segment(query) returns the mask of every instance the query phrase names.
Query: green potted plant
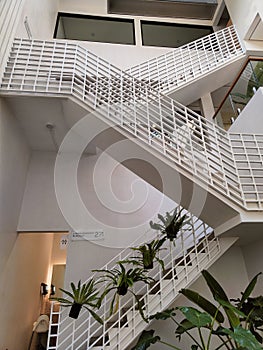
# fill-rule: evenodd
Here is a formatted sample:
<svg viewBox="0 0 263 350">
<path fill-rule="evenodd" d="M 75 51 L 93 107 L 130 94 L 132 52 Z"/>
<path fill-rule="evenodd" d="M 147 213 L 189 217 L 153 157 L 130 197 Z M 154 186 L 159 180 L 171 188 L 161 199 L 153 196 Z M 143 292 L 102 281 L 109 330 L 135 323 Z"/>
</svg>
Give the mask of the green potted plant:
<svg viewBox="0 0 263 350">
<path fill-rule="evenodd" d="M 148 270 L 153 268 L 154 262 L 155 261 L 157 261 L 162 267 L 164 270 L 164 264 L 163 260 L 158 257 L 159 251 L 166 248 L 162 248 L 163 243 L 166 241 L 166 238 L 164 237 L 165 238 L 152 240 L 150 243 L 146 243 L 138 247 L 131 247 L 132 250 L 137 251 L 142 254 L 139 256 L 135 256 L 129 259 L 122 261 L 122 263 L 132 263 L 132 264 L 141 266 L 145 269 Z"/>
<path fill-rule="evenodd" d="M 136 267 L 131 268 L 127 270 L 121 261 L 117 263 L 119 268 L 114 268 L 110 270 L 105 269 L 95 270 L 92 271 L 95 272 L 103 273 L 103 277 L 99 278 L 98 282 L 106 282 L 106 287 L 100 298 L 100 304 L 106 295 L 112 291 L 114 292 L 110 306 L 110 316 L 117 311 L 119 303 L 119 297 L 126 295 L 129 291 L 135 297 L 137 304 L 138 309 L 142 317 L 146 320 L 143 313 L 142 304 L 137 295 L 131 289 L 136 282 L 143 282 L 147 284 L 154 282 L 154 279 L 148 276 L 146 270 L 142 268 Z"/>
<path fill-rule="evenodd" d="M 202 274 L 217 304 L 212 303 L 196 292 L 189 289 L 180 290 L 182 294 L 198 306 L 201 310 L 188 306 L 181 306 L 151 315 L 149 319 L 162 320 L 170 319 L 176 326 L 175 333 L 179 341 L 183 335 L 187 335 L 192 343 L 189 348 L 192 350 L 217 350 L 221 349 L 236 350 L 262 350 L 262 338 L 260 332 L 263 322 L 263 310 L 262 297 L 251 298 L 250 296 L 256 284 L 259 273 L 254 277 L 242 294 L 242 299 L 230 300 L 221 286 L 208 271 L 204 270 Z M 153 344 L 158 343 L 164 344 L 171 349 L 182 350 L 175 345 L 162 340 L 158 335 L 154 335 L 155 330 L 149 330 L 142 333 L 137 343 L 132 350 L 145 350 Z M 178 321 L 176 317 L 177 310 L 185 317 L 182 321 Z M 215 336 L 220 344 L 214 345 L 212 340 Z"/>
<path fill-rule="evenodd" d="M 176 208 L 175 209 L 172 213 L 166 212 L 166 216 L 162 216 L 161 214 L 158 214 L 158 219 L 162 222 L 160 223 L 155 223 L 152 221 L 150 221 L 150 227 L 155 230 L 160 231 L 166 238 L 172 242 L 176 239 L 179 232 L 183 225 L 188 223 L 189 221 L 187 214 L 182 215 L 182 213 L 183 209 L 179 210 L 180 209 Z"/>
<path fill-rule="evenodd" d="M 72 282 L 70 285 L 72 290 L 70 291 L 60 288 L 61 291 L 67 295 L 70 299 L 63 298 L 59 297 L 53 297 L 49 299 L 57 301 L 63 306 L 66 307 L 71 307 L 69 314 L 69 317 L 76 319 L 78 318 L 80 312 L 82 307 L 88 310 L 93 317 L 100 323 L 103 324 L 102 320 L 94 310 L 98 308 L 99 306 L 98 302 L 99 300 L 98 296 L 99 292 L 95 289 L 96 282 L 91 278 L 87 283 L 81 284 L 81 281 L 78 282 L 77 286 Z"/>
</svg>

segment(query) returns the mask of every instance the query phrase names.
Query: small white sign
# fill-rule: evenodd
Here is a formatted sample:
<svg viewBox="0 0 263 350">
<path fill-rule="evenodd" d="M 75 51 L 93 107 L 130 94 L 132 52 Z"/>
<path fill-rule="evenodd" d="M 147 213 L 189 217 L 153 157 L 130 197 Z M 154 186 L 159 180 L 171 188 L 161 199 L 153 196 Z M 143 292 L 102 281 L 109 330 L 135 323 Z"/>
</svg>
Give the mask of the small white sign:
<svg viewBox="0 0 263 350">
<path fill-rule="evenodd" d="M 79 232 L 72 232 L 71 239 L 73 241 L 80 241 L 87 240 L 91 241 L 98 240 L 103 240 L 104 238 L 104 234 L 103 230 L 91 230 L 93 231 Z"/>
<path fill-rule="evenodd" d="M 61 235 L 60 242 L 60 249 L 63 250 L 67 249 L 68 244 L 69 240 L 68 242 L 68 236 L 64 235 L 62 237 Z"/>
</svg>

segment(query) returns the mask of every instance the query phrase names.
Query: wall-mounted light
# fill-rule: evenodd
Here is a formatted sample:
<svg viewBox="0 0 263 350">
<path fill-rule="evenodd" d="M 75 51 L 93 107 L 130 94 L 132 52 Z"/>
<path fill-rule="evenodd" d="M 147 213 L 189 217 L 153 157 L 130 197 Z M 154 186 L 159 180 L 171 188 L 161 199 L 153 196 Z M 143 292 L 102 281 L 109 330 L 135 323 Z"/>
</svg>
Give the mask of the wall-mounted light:
<svg viewBox="0 0 263 350">
<path fill-rule="evenodd" d="M 48 285 L 45 283 L 41 283 L 40 289 L 41 295 L 45 296 L 46 295 L 48 294 Z"/>
</svg>

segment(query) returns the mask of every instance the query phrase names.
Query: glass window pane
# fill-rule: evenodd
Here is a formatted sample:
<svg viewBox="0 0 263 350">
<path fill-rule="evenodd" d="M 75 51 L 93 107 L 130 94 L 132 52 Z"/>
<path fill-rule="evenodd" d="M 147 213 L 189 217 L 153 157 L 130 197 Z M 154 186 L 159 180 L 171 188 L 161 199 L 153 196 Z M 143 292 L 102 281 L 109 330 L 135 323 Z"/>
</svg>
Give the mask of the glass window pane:
<svg viewBox="0 0 263 350">
<path fill-rule="evenodd" d="M 54 36 L 56 38 L 63 39 L 87 41 L 112 43 L 127 44 L 135 44 L 134 33 L 134 24 L 133 20 L 105 18 L 106 17 L 99 17 L 79 15 L 69 14 L 59 14 L 56 28 Z"/>
</svg>

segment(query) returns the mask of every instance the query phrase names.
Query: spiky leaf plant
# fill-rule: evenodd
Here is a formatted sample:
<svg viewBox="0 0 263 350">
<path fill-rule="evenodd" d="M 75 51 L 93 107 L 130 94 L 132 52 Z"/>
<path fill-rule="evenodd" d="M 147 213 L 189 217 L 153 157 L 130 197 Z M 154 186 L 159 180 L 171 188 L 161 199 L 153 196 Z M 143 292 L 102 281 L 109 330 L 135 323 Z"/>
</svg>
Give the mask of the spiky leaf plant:
<svg viewBox="0 0 263 350">
<path fill-rule="evenodd" d="M 164 236 L 172 242 L 177 238 L 177 236 L 183 225 L 187 224 L 190 221 L 187 214 L 182 215 L 183 209 L 179 210 L 179 208 L 175 208 L 171 215 L 168 211 L 165 216 L 158 214 L 158 219 L 159 219 L 161 223 L 155 223 L 152 221 L 150 221 L 150 227 L 155 230 L 160 231 Z"/>
<path fill-rule="evenodd" d="M 108 270 L 107 269 L 93 270 L 93 272 L 98 272 L 104 274 L 98 280 L 98 282 L 107 282 L 103 293 L 100 295 L 100 305 L 102 301 L 112 290 L 114 293 L 110 304 L 109 317 L 118 310 L 119 301 L 119 297 L 125 295 L 129 292 L 135 297 L 138 309 L 143 319 L 147 321 L 144 315 L 142 304 L 138 297 L 132 289 L 133 285 L 137 282 L 143 282 L 147 284 L 154 282 L 154 279 L 147 275 L 147 271 L 144 269 L 139 267 L 135 267 L 128 269 L 126 269 L 122 262 L 117 262 L 118 267 Z"/>
<path fill-rule="evenodd" d="M 80 310 L 82 306 L 83 307 L 88 310 L 93 317 L 100 323 L 103 324 L 102 320 L 99 316 L 93 309 L 98 309 L 99 305 L 99 296 L 98 298 L 99 293 L 96 289 L 96 283 L 94 279 L 90 279 L 87 283 L 81 284 L 81 279 L 76 286 L 73 282 L 69 285 L 71 286 L 71 291 L 66 290 L 62 288 L 59 289 L 71 299 L 57 297 L 53 297 L 49 299 L 57 301 L 63 306 L 66 307 L 74 307 L 76 304 L 80 306 Z"/>
</svg>

